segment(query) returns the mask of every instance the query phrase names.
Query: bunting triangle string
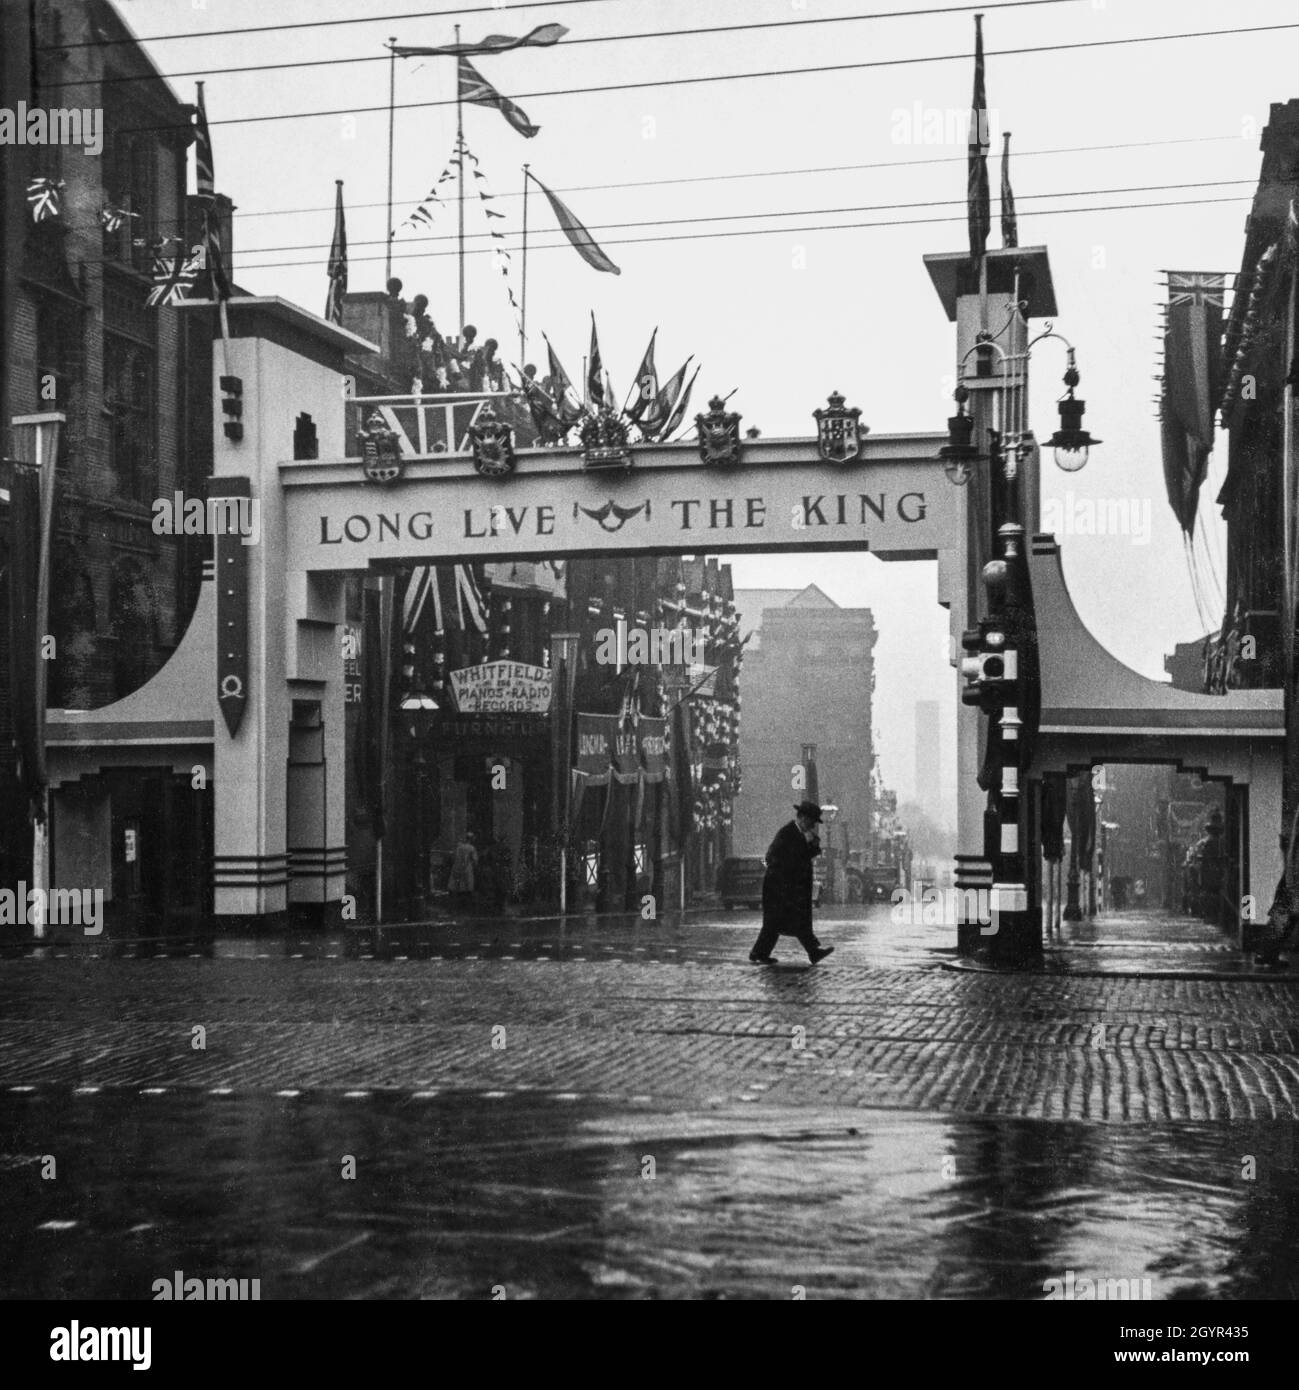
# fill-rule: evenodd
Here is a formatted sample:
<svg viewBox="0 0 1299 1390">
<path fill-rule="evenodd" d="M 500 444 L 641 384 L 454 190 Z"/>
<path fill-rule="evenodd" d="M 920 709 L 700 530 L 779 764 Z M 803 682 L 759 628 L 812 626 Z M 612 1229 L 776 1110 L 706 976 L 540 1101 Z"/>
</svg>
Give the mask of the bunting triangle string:
<svg viewBox="0 0 1299 1390">
<path fill-rule="evenodd" d="M 492 227 L 489 220 L 486 226 L 492 240 L 492 248 L 496 266 L 504 280 L 507 297 L 514 314 L 516 330 L 522 331 L 520 304 L 515 294 L 510 276 L 510 254 L 503 244 L 506 239 L 505 233 Z M 505 219 L 505 214 L 494 210 L 487 205 L 497 197 L 486 187 L 479 187 L 477 191 L 486 219 Z M 465 143 L 462 148 L 465 155 L 476 167 L 480 160 Z M 487 176 L 475 167 L 472 172 L 486 184 Z"/>
<path fill-rule="evenodd" d="M 438 190 L 444 183 L 455 178 L 450 166 L 458 164 L 458 155 L 454 152 L 447 162 L 433 187 L 412 213 L 407 216 L 396 230 L 400 232 L 409 226 L 413 228 L 422 225 L 431 225 L 433 220 L 431 204 L 440 206 L 443 200 Z"/>
</svg>

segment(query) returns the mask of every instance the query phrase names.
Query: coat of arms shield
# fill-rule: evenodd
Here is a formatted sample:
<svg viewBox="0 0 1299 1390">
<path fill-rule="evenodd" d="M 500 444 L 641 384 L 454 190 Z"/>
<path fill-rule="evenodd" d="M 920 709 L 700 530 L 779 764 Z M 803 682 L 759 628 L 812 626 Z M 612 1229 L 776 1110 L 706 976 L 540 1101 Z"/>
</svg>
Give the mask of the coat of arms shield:
<svg viewBox="0 0 1299 1390">
<path fill-rule="evenodd" d="M 828 396 L 828 408 L 819 408 L 813 412 L 818 428 L 818 452 L 821 459 L 834 463 L 847 463 L 860 458 L 862 453 L 862 437 L 869 432 L 869 428 L 860 424 L 860 408 L 845 408 L 845 397 L 836 391 Z"/>
<path fill-rule="evenodd" d="M 379 410 L 371 411 L 360 437 L 363 470 L 367 479 L 385 485 L 395 482 L 401 477 L 405 466 L 401 453 L 399 437 L 395 431 L 389 428 Z"/>
<path fill-rule="evenodd" d="M 513 428 L 499 419 L 490 404 L 485 404 L 480 411 L 474 424 L 469 427 L 468 432 L 475 470 L 483 476 L 492 477 L 506 476 L 514 470 L 516 462 L 513 446 Z"/>
<path fill-rule="evenodd" d="M 716 396 L 709 402 L 709 413 L 696 415 L 697 433 L 700 457 L 705 464 L 733 465 L 739 461 L 741 451 L 739 428 L 741 417 L 738 413 L 725 411 L 725 401 Z"/>
</svg>

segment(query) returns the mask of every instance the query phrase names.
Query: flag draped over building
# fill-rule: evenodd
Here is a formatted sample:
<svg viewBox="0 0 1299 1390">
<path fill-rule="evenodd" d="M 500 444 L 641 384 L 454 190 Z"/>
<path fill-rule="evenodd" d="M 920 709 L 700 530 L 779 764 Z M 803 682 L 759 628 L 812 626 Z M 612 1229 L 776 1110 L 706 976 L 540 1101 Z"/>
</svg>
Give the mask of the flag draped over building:
<svg viewBox="0 0 1299 1390">
<path fill-rule="evenodd" d="M 1003 247 L 1014 248 L 1018 246 L 1017 218 L 1013 193 L 1009 173 L 1009 153 L 1010 131 L 1003 134 L 1003 146 L 1001 176 L 1001 220 Z"/>
<path fill-rule="evenodd" d="M 460 56 L 459 61 L 459 94 L 461 101 L 496 108 L 513 128 L 527 138 L 533 138 L 539 131 L 540 127 L 533 125 L 519 106 L 499 92 L 482 76 L 466 57 Z"/>
<path fill-rule="evenodd" d="M 57 218 L 61 215 L 61 197 L 66 185 L 64 180 L 47 177 L 34 177 L 27 184 L 27 200 L 32 212 L 33 221 L 37 223 L 50 219 Z"/>
<path fill-rule="evenodd" d="M 342 300 L 347 290 L 348 276 L 347 247 L 343 200 L 343 180 L 336 180 L 336 218 L 328 265 L 328 273 L 330 282 L 325 309 L 325 319 L 342 324 Z"/>
<path fill-rule="evenodd" d="M 528 46 L 552 46 L 570 31 L 559 23 L 550 23 L 538 26 L 525 35 L 518 37 L 499 35 L 489 35 L 477 42 L 455 43 L 449 45 L 425 47 L 394 45 L 391 51 L 398 57 L 432 56 L 456 56 L 493 54 Z"/>
<path fill-rule="evenodd" d="M 444 687 L 450 673 L 483 661 L 488 632 L 487 609 L 480 582 L 478 565 L 445 565 L 441 566 L 416 566 L 409 574 L 401 604 L 401 638 L 414 687 L 426 689 Z"/>
<path fill-rule="evenodd" d="M 167 256 L 162 249 L 164 243 L 159 242 L 154 245 L 152 269 L 152 287 L 146 298 L 146 307 L 164 307 L 176 305 L 189 297 L 196 284 L 204 263 L 205 253 L 202 245 L 195 246 L 188 254 L 178 247 L 174 256 Z"/>
<path fill-rule="evenodd" d="M 1192 535 L 1201 488 L 1213 443 L 1213 409 L 1219 397 L 1218 356 L 1221 339 L 1225 276 L 1221 274 L 1170 271 L 1168 311 L 1165 333 L 1165 365 L 1160 407 L 1162 452 L 1168 501 L 1185 534 Z"/>
<path fill-rule="evenodd" d="M 976 15 L 976 45 L 974 83 L 968 141 L 968 220 L 970 259 L 977 270 L 985 254 L 990 225 L 990 197 L 987 164 L 989 136 L 981 15 Z"/>
<path fill-rule="evenodd" d="M 197 107 L 195 121 L 196 187 L 203 209 L 203 223 L 202 234 L 205 259 L 214 298 L 227 299 L 231 296 L 231 286 L 225 270 L 222 249 L 219 218 L 216 207 L 213 155 L 205 108 L 203 85 L 200 81 L 197 85 Z"/>
<path fill-rule="evenodd" d="M 620 275 L 620 268 L 605 254 L 585 227 L 564 203 L 534 175 L 529 175 L 546 196 L 561 228 L 580 256 L 590 265 L 597 270 Z"/>
</svg>

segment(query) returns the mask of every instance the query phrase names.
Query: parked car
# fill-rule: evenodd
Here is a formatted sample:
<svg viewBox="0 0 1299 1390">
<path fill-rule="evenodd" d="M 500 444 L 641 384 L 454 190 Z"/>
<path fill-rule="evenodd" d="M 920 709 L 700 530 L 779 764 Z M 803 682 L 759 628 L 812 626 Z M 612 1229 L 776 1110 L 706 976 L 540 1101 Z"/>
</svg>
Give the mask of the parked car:
<svg viewBox="0 0 1299 1390">
<path fill-rule="evenodd" d="M 762 886 L 765 871 L 765 861 L 760 855 L 725 858 L 719 870 L 717 884 L 719 897 L 725 909 L 740 906 L 756 909 L 761 908 Z"/>
</svg>

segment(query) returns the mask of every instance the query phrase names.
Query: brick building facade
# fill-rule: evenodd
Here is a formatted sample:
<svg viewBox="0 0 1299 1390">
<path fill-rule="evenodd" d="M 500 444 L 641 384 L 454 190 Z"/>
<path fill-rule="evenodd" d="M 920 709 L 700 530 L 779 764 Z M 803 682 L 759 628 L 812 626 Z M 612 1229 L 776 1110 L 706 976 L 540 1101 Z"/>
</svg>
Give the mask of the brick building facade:
<svg viewBox="0 0 1299 1390">
<path fill-rule="evenodd" d="M 186 185 L 192 109 L 177 98 L 112 6 L 99 0 L 45 0 L 3 6 L 5 32 L 29 24 L 34 47 L 30 104 L 102 112 L 102 153 L 71 144 L 6 147 L 7 180 L 48 180 L 58 191 L 51 211 L 26 220 L 4 360 L 8 415 L 63 411 L 52 546 L 49 629 L 56 645 L 48 669 L 48 707 L 89 710 L 111 703 L 144 685 L 170 657 L 194 607 L 208 538 L 154 534 L 154 502 L 177 492 L 202 497 L 211 466 L 211 323 L 169 307 L 147 307 L 156 245 L 173 255 L 197 240 Z M 203 886 L 192 865 L 205 837 L 204 810 L 177 777 L 143 768 L 88 780 L 81 790 L 111 818 L 113 894 L 117 908 L 200 910 Z M 6 882 L 20 878 L 29 863 L 30 830 L 9 805 L 0 810 L 0 853 Z M 9 699 L 7 661 L 0 683 Z"/>
</svg>

